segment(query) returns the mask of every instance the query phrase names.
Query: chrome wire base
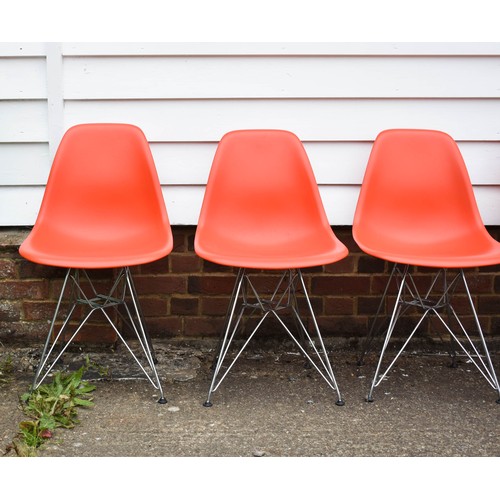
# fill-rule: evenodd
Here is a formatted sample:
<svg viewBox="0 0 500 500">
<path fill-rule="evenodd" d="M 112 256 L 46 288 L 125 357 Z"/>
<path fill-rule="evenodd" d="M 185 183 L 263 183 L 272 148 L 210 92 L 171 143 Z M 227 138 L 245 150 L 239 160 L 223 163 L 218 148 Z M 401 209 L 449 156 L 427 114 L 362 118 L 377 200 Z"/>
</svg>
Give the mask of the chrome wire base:
<svg viewBox="0 0 500 500">
<path fill-rule="evenodd" d="M 424 295 L 420 294 L 408 266 L 395 264 L 381 300 L 377 313 L 373 322 L 358 364 L 363 364 L 364 357 L 370 349 L 374 339 L 385 329 L 385 337 L 371 385 L 366 401 L 372 402 L 374 389 L 382 382 L 403 352 L 410 341 L 426 317 L 434 316 L 438 318 L 445 330 L 450 336 L 450 354 L 452 361 L 452 366 L 456 366 L 456 347 L 465 354 L 468 359 L 478 370 L 488 383 L 497 393 L 499 397 L 496 403 L 500 403 L 500 387 L 483 332 L 481 327 L 463 269 L 458 269 L 451 280 L 448 276 L 450 270 L 444 269 L 438 270 L 433 278 L 429 287 Z M 406 311 L 414 306 L 422 311 L 422 315 L 400 349 L 387 367 L 382 372 L 382 362 L 397 322 Z M 459 284 L 463 285 L 477 330 L 474 340 L 458 316 L 452 304 L 452 298 Z M 390 285 L 394 279 L 397 283 L 397 296 L 387 328 L 379 321 Z M 453 330 L 451 324 L 453 319 L 457 327 Z"/>
<path fill-rule="evenodd" d="M 33 381 L 32 390 L 39 387 L 81 330 L 84 325 L 96 311 L 101 311 L 119 338 L 154 388 L 160 392 L 159 403 L 163 404 L 167 402 L 164 396 L 163 391 L 155 365 L 157 361 L 151 341 L 145 327 L 130 269 L 126 267 L 119 270 L 118 274 L 108 294 L 102 294 L 98 293 L 86 270 L 68 269 L 63 284 L 39 363 Z M 147 363 L 144 367 L 141 362 L 125 339 L 120 331 L 113 321 L 109 312 L 114 307 L 123 322 L 134 332 Z M 64 340 L 77 306 L 85 306 L 88 311 L 70 336 L 68 340 Z M 66 291 L 69 291 L 69 309 L 57 334 L 55 334 L 55 328 L 63 300 Z M 83 279 L 90 290 L 92 296 L 88 296 L 84 291 Z M 120 309 L 124 310 L 124 315 Z"/>
<path fill-rule="evenodd" d="M 339 407 L 344 405 L 334 374 L 309 298 L 301 271 L 297 270 L 285 270 L 270 299 L 264 299 L 260 297 L 251 281 L 246 269 L 239 269 L 226 317 L 225 324 L 212 368 L 213 374 L 207 399 L 204 403 L 205 407 L 212 407 L 211 397 L 219 387 L 260 327 L 268 316 L 274 316 L 297 346 L 310 365 L 315 368 L 328 385 L 336 392 L 338 398 L 336 403 Z M 254 329 L 250 333 L 242 346 L 227 367 L 222 367 L 240 325 L 244 314 L 249 312 L 260 312 L 262 316 Z M 303 291 L 316 334 L 316 342 L 311 337 L 298 310 L 296 294 L 299 287 Z M 278 315 L 285 310 L 291 310 L 298 330 L 295 335 Z M 311 353 L 307 352 L 310 346 Z"/>
</svg>

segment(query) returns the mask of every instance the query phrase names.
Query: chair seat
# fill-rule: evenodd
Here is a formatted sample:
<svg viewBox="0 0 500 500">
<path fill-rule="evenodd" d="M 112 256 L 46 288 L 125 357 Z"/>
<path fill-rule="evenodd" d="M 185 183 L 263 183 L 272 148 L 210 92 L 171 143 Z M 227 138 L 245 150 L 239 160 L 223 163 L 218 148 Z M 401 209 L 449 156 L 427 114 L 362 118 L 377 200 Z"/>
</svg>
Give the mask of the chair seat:
<svg viewBox="0 0 500 500">
<path fill-rule="evenodd" d="M 348 255 L 348 249 L 332 234 L 324 233 L 320 238 L 306 237 L 300 239 L 288 240 L 286 245 L 280 244 L 275 238 L 271 240 L 269 235 L 259 237 L 235 240 L 231 238 L 226 234 L 222 234 L 208 241 L 197 241 L 196 250 L 199 256 L 217 264 L 243 268 L 264 269 L 298 269 L 323 265 L 339 261 Z"/>
<path fill-rule="evenodd" d="M 152 235 L 150 231 L 142 232 L 113 234 L 113 231 L 101 228 L 101 232 L 94 230 L 91 239 L 88 233 L 84 234 L 77 232 L 72 233 L 45 229 L 43 233 L 33 230 L 23 243 L 19 251 L 22 256 L 39 264 L 71 268 L 92 269 L 134 266 L 154 261 L 166 256 L 172 250 L 172 240 L 166 228 L 158 227 L 158 231 Z"/>
<path fill-rule="evenodd" d="M 312 168 L 302 143 L 294 133 L 281 130 L 238 130 L 227 133 L 220 141 L 211 169 L 196 232 L 194 244 L 195 252 L 204 259 L 222 265 L 243 268 L 284 270 L 318 266 L 335 262 L 348 255 L 348 250 L 336 237 L 327 218 Z"/>
<path fill-rule="evenodd" d="M 465 268 L 485 266 L 500 264 L 500 243 L 493 238 L 485 231 L 478 231 L 456 235 L 446 235 L 443 229 L 440 240 L 435 232 L 432 241 L 423 234 L 419 236 L 418 230 L 409 231 L 406 235 L 400 233 L 390 235 L 367 231 L 365 226 L 362 237 L 356 236 L 356 228 L 354 228 L 354 237 L 361 249 L 366 253 L 391 262 L 405 264 L 439 268 Z"/>
<path fill-rule="evenodd" d="M 366 253 L 397 263 L 445 268 L 466 268 L 500 264 L 500 243 L 493 239 L 484 226 L 464 160 L 456 143 L 448 134 L 433 130 L 395 129 L 382 131 L 374 142 L 366 170 L 353 221 L 353 235 L 356 242 Z"/>
</svg>

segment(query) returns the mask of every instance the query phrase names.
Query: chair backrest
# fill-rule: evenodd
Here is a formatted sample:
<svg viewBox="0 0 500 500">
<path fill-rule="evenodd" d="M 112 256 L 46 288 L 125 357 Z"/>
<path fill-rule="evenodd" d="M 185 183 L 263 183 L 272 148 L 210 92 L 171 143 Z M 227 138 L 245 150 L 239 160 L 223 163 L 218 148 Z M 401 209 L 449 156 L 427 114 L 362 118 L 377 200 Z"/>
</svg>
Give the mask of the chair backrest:
<svg viewBox="0 0 500 500">
<path fill-rule="evenodd" d="M 151 238 L 148 246 L 162 248 L 167 254 L 172 246 L 172 234 L 155 165 L 146 137 L 140 128 L 129 124 L 98 123 L 76 125 L 67 130 L 57 150 L 33 232 L 37 234 L 66 234 L 77 233 L 104 243 L 115 235 L 127 235 L 131 238 Z"/>
<path fill-rule="evenodd" d="M 473 234 L 477 231 L 484 231 L 484 227 L 476 202 L 466 167 L 458 147 L 454 140 L 447 133 L 431 130 L 395 129 L 381 132 L 374 142 L 365 173 L 353 221 L 353 236 L 360 245 L 368 241 L 394 241 L 403 240 L 420 245 L 426 245 L 438 241 L 462 239 L 464 234 Z"/>
<path fill-rule="evenodd" d="M 212 166 L 198 223 L 197 241 L 222 235 L 250 243 L 257 238 L 261 241 L 271 241 L 277 244 L 290 244 L 297 235 L 314 234 L 318 228 L 332 232 L 323 206 L 313 172 L 303 145 L 295 134 L 281 130 L 235 130 L 224 135 L 219 143 Z"/>
</svg>

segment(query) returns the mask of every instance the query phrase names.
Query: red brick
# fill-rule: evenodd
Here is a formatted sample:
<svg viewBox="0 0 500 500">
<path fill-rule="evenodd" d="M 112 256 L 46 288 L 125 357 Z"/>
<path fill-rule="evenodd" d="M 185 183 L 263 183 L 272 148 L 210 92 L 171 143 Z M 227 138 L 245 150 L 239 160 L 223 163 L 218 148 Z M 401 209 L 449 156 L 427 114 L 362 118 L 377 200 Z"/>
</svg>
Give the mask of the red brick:
<svg viewBox="0 0 500 500">
<path fill-rule="evenodd" d="M 324 302 L 323 298 L 312 296 L 308 298 L 312 308 L 315 315 L 323 314 Z M 301 294 L 297 294 L 297 301 L 300 314 L 309 315 L 310 313 L 309 307 L 306 298 Z"/>
<path fill-rule="evenodd" d="M 199 303 L 198 298 L 186 296 L 187 297 L 171 297 L 170 302 L 170 310 L 171 314 L 176 315 L 198 315 L 198 307 Z"/>
<path fill-rule="evenodd" d="M 371 278 L 371 286 L 369 292 L 376 296 L 380 296 L 381 297 L 384 291 L 388 284 L 390 277 L 390 273 L 380 275 L 373 275 Z M 397 293 L 397 281 L 393 278 L 389 285 L 388 293 L 395 294 Z"/>
<path fill-rule="evenodd" d="M 140 297 L 139 301 L 141 309 L 145 317 L 151 317 L 166 316 L 168 312 L 168 297 L 153 297 L 147 296 L 145 297 Z"/>
<path fill-rule="evenodd" d="M 30 321 L 51 320 L 54 314 L 56 305 L 53 301 L 25 301 L 23 309 L 24 309 L 24 316 L 25 320 Z"/>
<path fill-rule="evenodd" d="M 330 274 L 350 274 L 355 272 L 358 259 L 357 255 L 351 254 L 339 261 L 325 265 L 324 267 L 325 273 Z"/>
<path fill-rule="evenodd" d="M 8 321 L 13 322 L 21 320 L 22 301 L 0 301 L 0 322 Z"/>
<path fill-rule="evenodd" d="M 9 300 L 22 299 L 28 297 L 34 299 L 41 299 L 47 296 L 48 287 L 48 283 L 44 281 L 38 280 L 36 281 L 0 281 L 0 299 L 5 300 Z"/>
<path fill-rule="evenodd" d="M 150 263 L 144 264 L 140 266 L 140 272 L 133 272 L 134 278 L 138 275 L 150 275 L 154 276 L 163 275 L 167 274 L 169 270 L 169 262 L 170 256 L 168 256 Z"/>
<path fill-rule="evenodd" d="M 366 315 L 373 316 L 376 314 L 380 304 L 381 296 L 365 296 L 361 297 L 358 297 L 357 302 L 357 313 L 361 315 Z M 380 313 L 383 314 L 386 310 L 384 301 L 384 305 L 381 309 Z"/>
<path fill-rule="evenodd" d="M 18 262 L 19 274 L 19 278 L 24 279 L 35 279 L 33 278 L 42 279 L 58 279 L 56 278 L 64 279 L 67 269 L 58 267 L 41 265 L 32 262 L 21 258 Z"/>
<path fill-rule="evenodd" d="M 184 252 L 188 251 L 188 238 L 189 234 L 184 230 L 177 230 L 173 232 L 173 252 Z"/>
<path fill-rule="evenodd" d="M 489 332 L 492 339 L 488 339 L 489 343 L 493 338 L 497 347 L 498 345 L 498 340 L 500 337 L 500 317 L 498 316 L 494 316 L 489 318 L 490 325 L 488 329 L 485 328 L 489 325 L 482 325 L 483 329 L 485 332 Z"/>
<path fill-rule="evenodd" d="M 370 288 L 370 276 L 360 276 L 353 275 L 349 276 L 319 276 L 312 279 L 312 293 L 315 295 L 357 295 L 369 293 Z"/>
<path fill-rule="evenodd" d="M 12 321 L 7 321 L 3 322 L 0 322 L 0 341 L 9 342 L 14 341 L 23 342 L 29 345 L 30 341 L 44 341 L 48 332 L 48 326 L 46 321 L 40 322 Z"/>
<path fill-rule="evenodd" d="M 477 307 L 479 312 L 483 315 L 493 315 L 497 314 L 500 310 L 500 296 L 496 295 L 488 295 L 484 296 L 478 296 L 478 303 Z"/>
<path fill-rule="evenodd" d="M 220 336 L 224 323 L 224 318 L 189 317 L 185 317 L 185 321 L 184 336 L 189 337 L 201 338 L 206 337 L 214 337 L 218 338 Z"/>
<path fill-rule="evenodd" d="M 180 337 L 184 336 L 183 318 L 179 316 L 173 316 L 169 315 L 162 318 L 158 317 L 146 318 L 146 327 L 151 337 L 163 338 L 167 339 Z"/>
<path fill-rule="evenodd" d="M 15 260 L 2 258 L 0 261 L 0 279 L 15 279 L 17 276 L 17 266 Z"/>
<path fill-rule="evenodd" d="M 145 294 L 143 295 L 154 294 L 164 294 L 185 293 L 187 290 L 187 278 L 184 276 L 177 276 L 168 275 L 164 276 L 153 277 L 149 276 L 138 276 L 134 279 L 138 295 Z"/>
<path fill-rule="evenodd" d="M 234 273 L 234 271 L 232 267 L 230 267 L 222 265 L 206 260 L 200 258 L 200 259 L 202 263 L 202 268 L 204 273 L 226 273 L 224 274 Z"/>
<path fill-rule="evenodd" d="M 180 254 L 170 254 L 170 271 L 173 273 L 197 273 L 201 270 L 202 264 L 202 260 L 195 254 L 191 253 Z"/>
<path fill-rule="evenodd" d="M 367 331 L 367 324 L 366 319 L 353 316 L 325 316 L 317 318 L 319 327 L 321 332 L 324 337 L 328 336 L 361 338 L 365 336 Z"/>
<path fill-rule="evenodd" d="M 216 276 L 205 275 L 201 276 L 190 276 L 188 279 L 188 292 L 194 294 L 209 294 L 214 295 L 231 294 L 234 287 L 235 279 L 231 276 Z"/>
<path fill-rule="evenodd" d="M 466 273 L 466 277 L 471 294 L 493 293 L 495 288 L 495 276 L 491 275 L 476 273 L 472 275 Z M 464 289 L 462 284 L 460 289 Z"/>
<path fill-rule="evenodd" d="M 366 273 L 370 274 L 377 273 L 382 273 L 387 272 L 387 267 L 388 263 L 386 261 L 369 256 L 360 256 L 358 262 L 358 273 Z"/>
<path fill-rule="evenodd" d="M 347 315 L 354 314 L 355 299 L 351 297 L 325 297 L 324 302 L 324 314 L 328 316 L 335 315 L 339 315 L 343 316 Z"/>
<path fill-rule="evenodd" d="M 229 296 L 225 297 L 206 296 L 201 298 L 201 307 L 200 314 L 203 316 L 224 316 L 226 313 L 229 306 Z"/>
<path fill-rule="evenodd" d="M 77 335 L 74 340 L 76 342 L 99 344 L 113 344 L 117 339 L 116 333 L 109 323 L 105 324 L 85 324 Z M 69 338 L 71 333 L 68 331 L 66 338 Z"/>
</svg>

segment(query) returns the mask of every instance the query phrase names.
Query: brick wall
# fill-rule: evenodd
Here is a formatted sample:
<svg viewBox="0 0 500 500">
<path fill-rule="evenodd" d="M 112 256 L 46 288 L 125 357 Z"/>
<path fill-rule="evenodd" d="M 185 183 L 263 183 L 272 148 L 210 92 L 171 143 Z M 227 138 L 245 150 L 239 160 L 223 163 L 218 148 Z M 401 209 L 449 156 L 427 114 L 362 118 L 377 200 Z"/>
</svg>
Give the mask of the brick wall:
<svg viewBox="0 0 500 500">
<path fill-rule="evenodd" d="M 174 250 L 168 257 L 159 261 L 133 268 L 136 286 L 150 333 L 154 337 L 182 339 L 217 338 L 223 325 L 224 316 L 235 277 L 235 270 L 207 262 L 197 257 L 193 250 L 195 227 L 174 227 Z M 389 263 L 364 255 L 353 241 L 350 227 L 337 227 L 334 232 L 349 247 L 350 255 L 338 263 L 307 270 L 304 275 L 323 336 L 334 336 L 356 342 L 366 334 L 369 320 L 375 313 L 390 270 Z M 5 229 L 0 231 L 0 340 L 17 340 L 24 342 L 45 337 L 64 275 L 64 270 L 36 265 L 19 256 L 18 247 L 29 232 L 24 229 Z M 468 271 L 470 289 L 475 297 L 484 331 L 500 339 L 500 266 Z M 87 341 L 113 341 L 115 333 L 96 315 L 95 320 L 82 334 L 81 339 Z M 255 279 L 263 291 L 271 288 L 277 275 L 269 272 L 256 272 Z M 111 281 L 113 270 L 98 271 L 98 280 L 105 288 Z M 271 320 L 266 326 L 264 335 L 284 335 Z M 416 279 L 423 282 L 431 279 L 427 269 L 416 269 Z M 426 327 L 426 333 L 432 336 L 439 332 L 439 325 L 434 322 Z M 488 228 L 494 237 L 500 238 L 500 228 Z M 411 316 L 402 323 L 402 327 L 414 321 Z"/>
</svg>

